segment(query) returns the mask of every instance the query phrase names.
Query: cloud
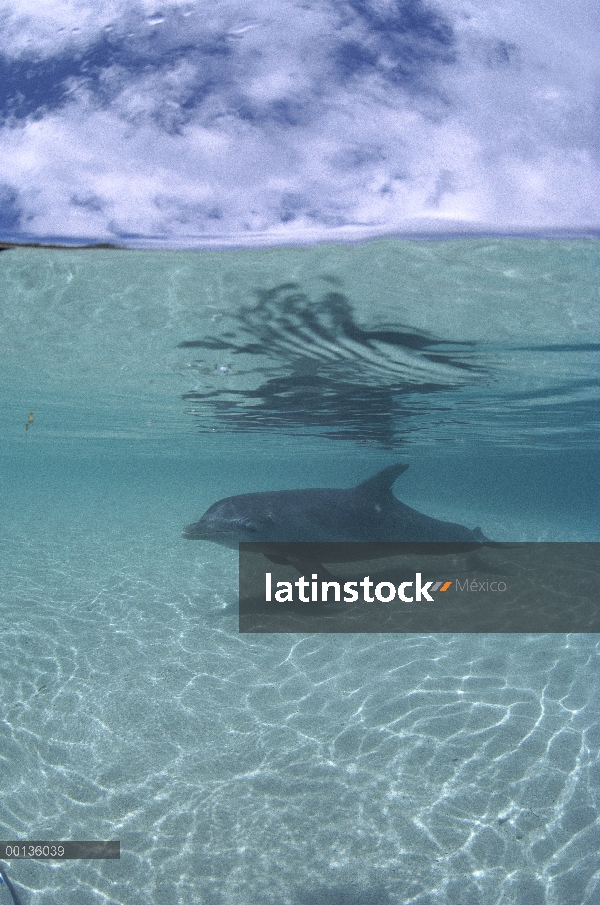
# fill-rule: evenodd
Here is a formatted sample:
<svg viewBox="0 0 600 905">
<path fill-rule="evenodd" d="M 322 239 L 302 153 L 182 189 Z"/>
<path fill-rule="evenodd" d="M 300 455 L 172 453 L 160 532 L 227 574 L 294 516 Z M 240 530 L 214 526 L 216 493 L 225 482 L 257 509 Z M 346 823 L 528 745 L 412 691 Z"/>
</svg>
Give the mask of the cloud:
<svg viewBox="0 0 600 905">
<path fill-rule="evenodd" d="M 83 3 L 42 4 L 34 18 L 27 4 L 9 3 L 2 46 L 11 49 L 0 58 L 0 131 L 1 235 L 14 238 L 93 239 L 171 245 L 297 241 L 387 233 L 419 228 L 570 229 L 598 226 L 600 220 L 597 27 L 591 4 L 578 0 L 566 11 L 559 4 L 508 1 L 494 6 L 471 0 L 347 0 L 309 5 L 258 1 L 251 4 L 227 2 L 216 5 L 115 3 L 102 6 Z"/>
</svg>

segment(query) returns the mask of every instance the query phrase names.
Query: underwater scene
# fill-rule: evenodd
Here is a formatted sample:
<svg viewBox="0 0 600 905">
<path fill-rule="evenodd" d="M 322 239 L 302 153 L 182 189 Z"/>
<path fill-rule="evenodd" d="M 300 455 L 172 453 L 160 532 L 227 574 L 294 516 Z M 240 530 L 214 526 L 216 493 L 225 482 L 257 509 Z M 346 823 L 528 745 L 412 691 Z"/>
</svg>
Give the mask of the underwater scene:
<svg viewBox="0 0 600 905">
<path fill-rule="evenodd" d="M 0 837 L 4 840 L 119 840 L 120 860 L 1 860 L 0 905 L 597 905 L 600 901 L 600 635 L 589 633 L 239 633 L 237 552 L 227 546 L 181 534 L 215 502 L 234 495 L 296 489 L 354 487 L 389 466 L 402 465 L 392 493 L 420 514 L 480 531 L 493 542 L 600 542 L 599 355 L 600 242 L 596 239 L 486 238 L 429 240 L 381 239 L 360 244 L 191 252 L 7 247 L 0 255 L 0 601 Z"/>
</svg>

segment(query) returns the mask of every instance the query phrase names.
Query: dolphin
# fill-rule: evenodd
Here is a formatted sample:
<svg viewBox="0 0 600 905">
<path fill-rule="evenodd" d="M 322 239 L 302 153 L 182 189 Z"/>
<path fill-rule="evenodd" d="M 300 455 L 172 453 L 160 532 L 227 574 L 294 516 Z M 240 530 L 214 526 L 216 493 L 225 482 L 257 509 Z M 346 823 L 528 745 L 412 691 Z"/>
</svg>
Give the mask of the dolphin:
<svg viewBox="0 0 600 905">
<path fill-rule="evenodd" d="M 488 541 L 479 527 L 472 530 L 459 524 L 439 520 L 423 514 L 400 502 L 391 491 L 398 476 L 407 470 L 408 464 L 391 465 L 354 487 L 347 489 L 313 489 L 272 491 L 244 494 L 225 498 L 213 504 L 198 522 L 186 526 L 182 531 L 183 538 L 209 541 L 235 549 L 240 542 L 273 543 L 321 543 L 325 542 L 400 543 L 484 543 Z"/>
</svg>

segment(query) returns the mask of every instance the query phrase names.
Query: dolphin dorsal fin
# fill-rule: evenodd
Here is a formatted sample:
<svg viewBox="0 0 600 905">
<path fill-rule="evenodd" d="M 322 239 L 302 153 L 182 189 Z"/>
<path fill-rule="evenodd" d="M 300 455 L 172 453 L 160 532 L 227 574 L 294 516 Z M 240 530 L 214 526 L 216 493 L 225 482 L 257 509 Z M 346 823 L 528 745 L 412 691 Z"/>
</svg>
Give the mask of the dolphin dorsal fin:
<svg viewBox="0 0 600 905">
<path fill-rule="evenodd" d="M 397 477 L 408 469 L 408 464 L 397 463 L 397 464 L 389 466 L 355 487 L 355 491 L 372 497 L 379 498 L 391 493 L 392 487 Z"/>
</svg>

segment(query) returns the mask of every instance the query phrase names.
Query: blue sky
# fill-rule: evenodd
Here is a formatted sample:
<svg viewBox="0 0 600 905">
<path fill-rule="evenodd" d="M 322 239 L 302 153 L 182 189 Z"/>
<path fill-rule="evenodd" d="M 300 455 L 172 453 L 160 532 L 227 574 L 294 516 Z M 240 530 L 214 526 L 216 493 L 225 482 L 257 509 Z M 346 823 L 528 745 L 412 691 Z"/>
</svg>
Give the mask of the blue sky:
<svg viewBox="0 0 600 905">
<path fill-rule="evenodd" d="M 600 225 L 600 19 L 595 2 L 546 0 L 323 0 L 190 3 L 68 0 L 8 3 L 3 6 L 0 64 L 0 239 L 28 241 L 106 241 L 120 244 L 177 247 L 294 243 L 424 231 L 533 231 L 597 229 Z"/>
</svg>

